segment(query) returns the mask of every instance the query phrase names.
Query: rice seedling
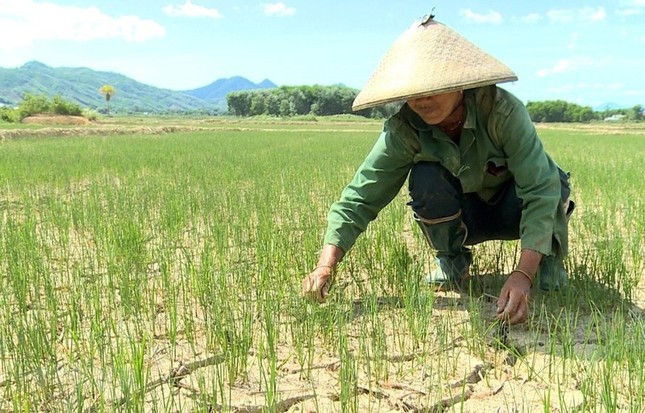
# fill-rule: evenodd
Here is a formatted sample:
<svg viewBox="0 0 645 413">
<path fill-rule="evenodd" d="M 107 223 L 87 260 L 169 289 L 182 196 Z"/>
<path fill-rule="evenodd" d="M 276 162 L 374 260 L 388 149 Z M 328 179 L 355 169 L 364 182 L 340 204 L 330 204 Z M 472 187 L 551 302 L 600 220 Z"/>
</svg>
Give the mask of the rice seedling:
<svg viewBox="0 0 645 413">
<path fill-rule="evenodd" d="M 210 122 L 208 130 L 151 135 L 27 138 L 0 142 L 0 411 L 270 411 L 512 411 L 642 412 L 645 381 L 643 258 L 644 204 L 642 200 L 645 145 L 645 129 L 608 136 L 592 130 L 541 129 L 546 148 L 571 175 L 578 208 L 571 222 L 570 289 L 556 293 L 534 292 L 528 324 L 503 330 L 495 319 L 495 297 L 518 256 L 518 242 L 495 242 L 476 246 L 472 290 L 463 294 L 436 293 L 421 282 L 433 258 L 406 207 L 406 189 L 381 213 L 339 267 L 330 298 L 321 306 L 300 297 L 301 281 L 315 263 L 324 232 L 326 212 L 373 143 L 380 126 L 377 122 L 290 122 L 228 120 Z"/>
</svg>

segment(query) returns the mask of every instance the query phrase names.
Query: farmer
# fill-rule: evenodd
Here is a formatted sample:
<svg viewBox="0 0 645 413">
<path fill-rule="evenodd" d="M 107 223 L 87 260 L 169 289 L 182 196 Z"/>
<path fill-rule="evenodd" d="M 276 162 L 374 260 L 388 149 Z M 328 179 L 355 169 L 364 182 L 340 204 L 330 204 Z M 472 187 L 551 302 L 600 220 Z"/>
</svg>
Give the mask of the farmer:
<svg viewBox="0 0 645 413">
<path fill-rule="evenodd" d="M 510 69 L 446 26 L 430 17 L 414 24 L 394 43 L 354 102 L 353 109 L 359 110 L 397 101 L 405 101 L 400 110 L 385 122 L 383 132 L 341 196 L 330 208 L 324 245 L 315 269 L 303 280 L 303 292 L 322 302 L 328 294 L 335 268 L 367 226 L 398 193 L 407 178 L 412 213 L 436 256 L 436 267 L 425 280 L 446 289 L 463 287 L 468 278 L 472 255 L 467 246 L 490 240 L 521 239 L 521 256 L 501 289 L 497 303 L 499 319 L 512 324 L 524 322 L 527 318 L 529 293 L 535 282 L 545 291 L 567 287 L 567 276 L 562 261 L 567 252 L 567 219 L 574 206 L 569 200 L 568 177 L 545 152 L 523 102 L 495 84 L 518 79 Z"/>
</svg>

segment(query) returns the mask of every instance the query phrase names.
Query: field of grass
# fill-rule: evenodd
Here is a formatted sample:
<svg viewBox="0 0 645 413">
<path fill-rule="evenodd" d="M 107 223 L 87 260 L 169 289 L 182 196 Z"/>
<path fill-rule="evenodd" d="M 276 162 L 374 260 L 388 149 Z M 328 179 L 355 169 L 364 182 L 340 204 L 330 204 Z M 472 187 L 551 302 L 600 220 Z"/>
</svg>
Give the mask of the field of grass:
<svg viewBox="0 0 645 413">
<path fill-rule="evenodd" d="M 300 297 L 301 280 L 315 264 L 325 228 L 326 212 L 366 155 L 382 126 L 379 122 L 246 120 L 156 120 L 130 118 L 99 126 L 108 130 L 127 128 L 127 132 L 73 136 L 54 130 L 0 140 L 0 411 L 13 412 L 297 412 L 642 412 L 645 408 L 645 299 L 642 252 L 645 248 L 645 125 L 539 128 L 546 149 L 565 170 L 571 171 L 576 211 L 571 222 L 570 289 L 559 293 L 534 293 L 529 322 L 504 330 L 495 321 L 495 294 L 519 253 L 517 242 L 491 242 L 476 247 L 473 273 L 481 275 L 472 294 L 435 293 L 420 282 L 433 258 L 406 207 L 406 188 L 380 215 L 342 263 L 329 301 L 319 306 Z"/>
</svg>

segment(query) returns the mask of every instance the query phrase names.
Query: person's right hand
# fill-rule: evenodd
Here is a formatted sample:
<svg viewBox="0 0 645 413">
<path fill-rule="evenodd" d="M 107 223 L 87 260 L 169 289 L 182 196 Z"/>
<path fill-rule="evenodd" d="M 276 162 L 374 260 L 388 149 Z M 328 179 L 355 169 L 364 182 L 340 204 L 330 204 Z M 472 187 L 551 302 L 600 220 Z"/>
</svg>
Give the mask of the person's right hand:
<svg viewBox="0 0 645 413">
<path fill-rule="evenodd" d="M 329 266 L 319 266 L 303 279 L 303 283 L 302 290 L 303 296 L 314 299 L 320 303 L 324 302 L 329 292 L 333 278 L 333 269 Z"/>
<path fill-rule="evenodd" d="M 530 292 L 532 285 L 529 279 L 518 273 L 512 273 L 500 291 L 500 296 L 497 305 L 497 317 L 500 321 L 511 324 L 515 324 L 524 323 L 528 317 Z"/>
</svg>

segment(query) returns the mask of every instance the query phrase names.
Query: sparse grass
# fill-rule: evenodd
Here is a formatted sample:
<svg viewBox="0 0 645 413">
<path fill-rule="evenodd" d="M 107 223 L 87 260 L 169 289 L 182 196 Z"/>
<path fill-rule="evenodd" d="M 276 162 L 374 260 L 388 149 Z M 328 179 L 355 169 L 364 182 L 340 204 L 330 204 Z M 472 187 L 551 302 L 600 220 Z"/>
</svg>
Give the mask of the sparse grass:
<svg viewBox="0 0 645 413">
<path fill-rule="evenodd" d="M 384 210 L 341 265 L 332 296 L 324 306 L 300 298 L 300 280 L 314 265 L 323 235 L 327 210 L 370 148 L 380 128 L 380 123 L 223 121 L 210 123 L 206 120 L 180 120 L 184 126 L 206 125 L 210 130 L 151 135 L 4 140 L 0 150 L 0 411 L 108 412 L 113 411 L 350 411 L 530 411 L 641 412 L 645 387 L 645 326 L 642 275 L 645 225 L 644 180 L 645 133 L 606 136 L 587 131 L 547 129 L 541 131 L 547 150 L 571 175 L 578 208 L 571 223 L 571 254 L 567 262 L 573 287 L 561 293 L 535 293 L 530 321 L 505 333 L 494 320 L 494 298 L 504 278 L 486 275 L 472 295 L 435 294 L 419 282 L 432 257 L 406 209 L 406 189 Z M 516 241 L 476 246 L 474 267 L 479 274 L 504 274 L 518 256 Z M 121 125 L 140 122 L 114 120 Z"/>
</svg>

